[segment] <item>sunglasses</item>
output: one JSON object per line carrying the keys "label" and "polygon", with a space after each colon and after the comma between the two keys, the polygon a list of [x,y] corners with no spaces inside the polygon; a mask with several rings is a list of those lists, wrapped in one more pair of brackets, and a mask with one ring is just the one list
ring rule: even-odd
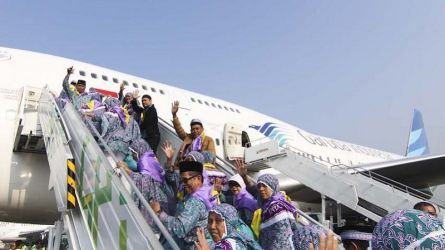
{"label": "sunglasses", "polygon": [[181,177],[181,179],[182,183],[186,184],[187,183],[192,179],[198,176],[199,174],[195,175],[192,176],[187,178],[188,177]]}

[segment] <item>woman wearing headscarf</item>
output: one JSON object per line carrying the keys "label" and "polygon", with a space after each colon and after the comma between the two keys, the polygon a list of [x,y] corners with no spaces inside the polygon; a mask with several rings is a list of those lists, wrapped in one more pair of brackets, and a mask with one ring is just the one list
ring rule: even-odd
{"label": "woman wearing headscarf", "polygon": [[[224,250],[233,250],[237,249],[239,250],[250,249],[252,250],[261,249],[260,245],[256,242],[252,233],[247,225],[238,217],[236,209],[232,206],[228,204],[220,204],[209,211],[207,228],[215,244],[213,249]],[[198,242],[196,243],[197,249],[202,250],[210,249],[205,237],[203,229],[201,227],[198,231]]]}
{"label": "woman wearing headscarf", "polygon": [[389,214],[382,218],[374,229],[371,243],[372,249],[403,249],[407,250],[412,249],[445,249],[445,231],[440,221],[435,217],[422,211],[412,209],[410,210],[399,210]]}
{"label": "woman wearing headscarf", "polygon": [[[257,184],[258,194],[258,203],[261,210],[259,229],[258,236],[260,245],[265,249],[294,249],[294,244],[293,239],[294,233],[297,229],[297,224],[296,220],[297,212],[294,206],[287,201],[279,189],[279,182],[276,176],[271,174],[264,174],[258,178]],[[253,221],[252,226],[255,232],[255,226]]]}
{"label": "woman wearing headscarf", "polygon": [[127,114],[125,110],[120,107],[118,99],[109,97],[104,102],[107,112],[104,113],[101,118],[101,135],[106,143],[110,148],[118,157],[122,159],[125,158],[121,155],[127,155],[129,146],[132,141],[137,140],[140,136],[140,131],[138,126],[134,119]]}
{"label": "woman wearing headscarf", "polygon": [[237,174],[232,176],[229,180],[229,187],[233,194],[234,195],[233,200],[233,205],[237,210],[240,217],[246,224],[251,225],[252,219],[254,213],[257,208],[257,200],[246,190],[246,186],[242,178],[239,174]]}
{"label": "woman wearing headscarf", "polygon": [[[132,155],[131,159],[136,162],[137,170],[129,170],[129,167],[132,165],[131,160],[126,160],[127,166],[128,168],[124,167],[124,169],[130,176],[137,188],[148,202],[155,201],[159,202],[162,209],[168,213],[173,213],[172,206],[174,207],[175,201],[172,202],[173,193],[168,187],[165,182],[165,173],[156,156],[144,140],[145,144],[140,143],[139,148],[133,149]],[[134,194],[133,198],[136,204],[140,209],[144,217],[153,228],[154,224],[153,221],[145,207],[143,206],[138,197]]]}
{"label": "woman wearing headscarf", "polygon": [[125,86],[123,82],[120,86],[120,90],[118,94],[119,100],[121,103],[121,107],[124,109],[126,109],[129,115],[134,117],[136,121],[140,120],[134,115],[137,115],[134,111],[131,103],[133,99],[133,94],[130,92],[125,93],[125,96],[123,93]]}
{"label": "woman wearing headscarf", "polygon": [[204,160],[203,165],[208,177],[209,183],[213,188],[212,190],[212,194],[215,198],[217,200],[217,204],[225,203],[226,202],[226,198],[224,192],[223,194],[223,189],[227,183],[227,178],[226,174],[219,170],[215,165],[215,158],[216,160],[215,154],[209,151],[203,151],[202,154],[204,158]]}
{"label": "woman wearing headscarf", "polygon": [[[98,132],[99,133],[101,133],[101,118],[104,113],[105,113],[106,109],[105,105],[99,100],[93,98],[93,99],[88,102],[82,107],[81,106],[80,113],[83,115],[82,118],[85,124],[86,123],[88,122],[85,120],[90,120],[95,128]],[[91,128],[87,124],[87,129],[88,127],[94,136],[94,134]]]}

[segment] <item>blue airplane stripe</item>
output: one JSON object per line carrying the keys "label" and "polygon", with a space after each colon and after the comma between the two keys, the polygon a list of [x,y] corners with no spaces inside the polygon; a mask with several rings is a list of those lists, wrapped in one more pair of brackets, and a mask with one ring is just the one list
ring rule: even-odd
{"label": "blue airplane stripe", "polygon": [[269,136],[270,133],[276,128],[278,127],[274,126],[270,126],[264,134],[265,136]]}
{"label": "blue airplane stripe", "polygon": [[279,130],[275,130],[268,136],[271,138],[275,137],[278,132],[279,134]]}
{"label": "blue airplane stripe", "polygon": [[418,141],[422,134],[423,130],[422,128],[420,129],[414,130],[410,132],[409,139],[409,145],[411,145]]}
{"label": "blue airplane stripe", "polygon": [[283,138],[284,134],[279,134],[273,139],[277,141],[278,141]]}
{"label": "blue airplane stripe", "polygon": [[429,154],[429,149],[428,145],[427,145],[420,143],[415,146],[412,146],[408,148],[408,153],[415,151],[419,149],[420,149],[424,148],[425,150],[424,155],[427,154]]}
{"label": "blue airplane stripe", "polygon": [[265,132],[268,127],[272,124],[274,123],[268,122],[266,123],[261,127],[260,132],[263,133]]}
{"label": "blue airplane stripe", "polygon": [[286,144],[287,140],[287,138],[282,138],[281,140],[280,138],[279,145],[280,146],[284,146],[282,145]]}
{"label": "blue airplane stripe", "polygon": [[421,156],[427,153],[425,152],[426,148],[424,147],[423,147],[409,152],[408,152],[407,156],[410,157]]}
{"label": "blue airplane stripe", "polygon": [[413,117],[412,128],[411,130],[415,130],[423,128],[424,126],[421,112],[417,111],[419,110],[414,109],[414,113]]}
{"label": "blue airplane stripe", "polygon": [[283,131],[278,130],[280,129],[275,129],[269,136],[269,137],[274,138],[278,133],[282,133]]}
{"label": "blue airplane stripe", "polygon": [[428,144],[425,139],[421,137],[420,139],[414,142],[408,146],[409,151],[411,151],[411,149],[416,149],[422,147],[428,147]]}

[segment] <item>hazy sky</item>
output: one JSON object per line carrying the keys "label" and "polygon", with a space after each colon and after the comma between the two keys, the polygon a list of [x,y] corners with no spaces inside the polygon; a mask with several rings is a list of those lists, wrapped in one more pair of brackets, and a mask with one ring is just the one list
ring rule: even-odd
{"label": "hazy sky", "polygon": [[387,1],[323,1],[251,0],[229,1],[220,0],[140,1],[36,1],[2,0],[0,7],[0,46],[31,50],[70,58],[102,66],[220,98],[254,109],[315,133],[377,148],[404,155],[413,108],[417,106],[423,113],[432,153],[445,153],[445,114],[443,110],[445,106],[445,4],[444,0],[430,1]]}

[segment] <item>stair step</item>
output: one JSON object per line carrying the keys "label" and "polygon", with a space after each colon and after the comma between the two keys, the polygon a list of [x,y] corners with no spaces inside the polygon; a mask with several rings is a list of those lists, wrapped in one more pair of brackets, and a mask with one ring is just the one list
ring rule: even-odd
{"label": "stair step", "polygon": [[45,154],[46,152],[44,141],[42,136],[39,136],[23,134],[20,137],[18,144],[14,152],[19,152],[38,153]]}

